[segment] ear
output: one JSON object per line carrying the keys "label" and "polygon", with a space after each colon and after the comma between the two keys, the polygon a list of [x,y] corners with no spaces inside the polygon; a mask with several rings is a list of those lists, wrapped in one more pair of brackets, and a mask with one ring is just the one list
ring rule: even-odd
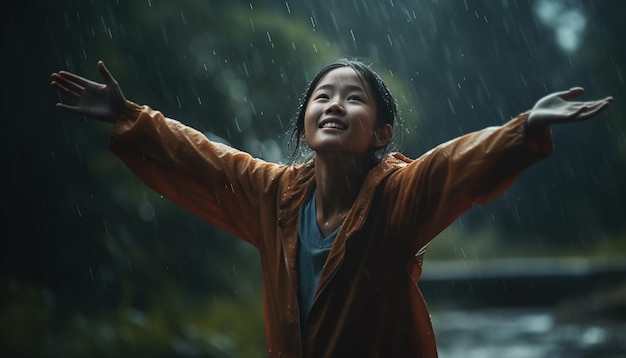
{"label": "ear", "polygon": [[386,146],[392,138],[393,130],[392,126],[390,124],[386,124],[375,129],[374,133],[374,137],[372,141],[372,145],[376,148],[380,148]]}
{"label": "ear", "polygon": [[301,136],[301,141],[305,143],[306,145],[306,134],[303,132]]}

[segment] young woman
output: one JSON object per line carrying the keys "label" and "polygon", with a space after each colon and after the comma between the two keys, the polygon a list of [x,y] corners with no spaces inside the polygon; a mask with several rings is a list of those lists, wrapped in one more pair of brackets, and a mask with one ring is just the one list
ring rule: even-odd
{"label": "young woman", "polygon": [[416,284],[421,272],[422,257],[429,241],[475,203],[486,203],[502,193],[527,167],[551,154],[552,146],[549,124],[590,119],[612,103],[612,98],[587,102],[569,101],[584,92],[580,87],[547,96],[538,101],[534,107],[502,126],[492,127],[446,142],[413,161],[398,153],[384,154],[397,114],[395,101],[378,75],[359,61],[339,60],[323,68],[311,83],[301,105],[293,134],[298,147],[303,143],[315,153],[311,162],[282,166],[256,159],[244,152],[207,140],[204,135],[148,107],[128,101],[102,61],[97,66],[106,83],[100,84],[64,71],[52,74],[52,86],[78,104],[74,106],[58,103],[57,107],[114,124],[110,148],[150,187],[192,212],[254,245],[260,252],[264,281],[264,301],[268,355],[274,357],[435,357],[437,353],[428,311]]}

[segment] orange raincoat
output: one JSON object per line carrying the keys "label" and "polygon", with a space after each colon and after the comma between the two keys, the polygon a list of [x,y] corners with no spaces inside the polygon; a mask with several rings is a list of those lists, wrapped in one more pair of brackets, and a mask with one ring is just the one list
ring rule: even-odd
{"label": "orange raincoat", "polygon": [[521,114],[501,127],[489,127],[442,144],[414,161],[398,153],[388,154],[369,173],[352,208],[342,224],[324,267],[309,315],[306,329],[302,335],[299,318],[297,257],[298,243],[298,212],[314,188],[315,162],[288,166],[269,163],[227,146],[209,141],[203,134],[163,115],[148,107],[128,102],[113,130],[111,148],[147,185],[196,215],[250,243],[259,250],[263,273],[265,321],[268,356],[276,357],[437,357],[435,338],[426,305],[416,284],[421,273],[423,252],[432,239],[475,203],[486,203],[499,195],[528,167],[551,154],[552,144],[549,128],[529,131],[525,126],[527,114]]}

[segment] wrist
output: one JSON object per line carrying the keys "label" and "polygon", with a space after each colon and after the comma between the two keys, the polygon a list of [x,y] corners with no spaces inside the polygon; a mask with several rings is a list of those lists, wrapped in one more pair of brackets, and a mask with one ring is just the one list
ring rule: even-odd
{"label": "wrist", "polygon": [[549,127],[549,126],[550,125],[543,120],[542,121],[535,111],[531,109],[526,112],[523,113],[526,114],[526,127],[529,129],[533,129]]}

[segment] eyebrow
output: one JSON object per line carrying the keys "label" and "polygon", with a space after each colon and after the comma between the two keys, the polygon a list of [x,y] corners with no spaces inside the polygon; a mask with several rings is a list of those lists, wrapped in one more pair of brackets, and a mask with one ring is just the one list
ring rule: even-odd
{"label": "eyebrow", "polygon": [[[347,92],[358,92],[367,93],[363,87],[358,85],[348,85],[344,87],[349,91]],[[315,91],[324,90],[333,90],[337,87],[336,86],[332,84],[325,84],[316,88]]]}

